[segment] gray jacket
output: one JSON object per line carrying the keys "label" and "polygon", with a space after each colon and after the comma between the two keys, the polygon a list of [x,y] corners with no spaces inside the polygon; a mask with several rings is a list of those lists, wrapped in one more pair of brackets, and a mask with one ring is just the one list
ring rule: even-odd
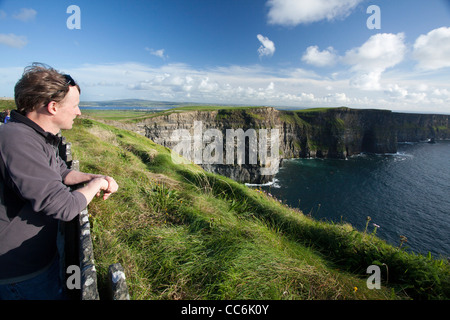
{"label": "gray jacket", "polygon": [[56,136],[45,131],[35,123],[23,115],[13,111],[11,115],[11,122],[0,127],[0,275],[0,283],[5,283],[14,278],[24,278],[41,270],[47,266],[55,256],[57,251],[56,240],[58,220],[69,221],[78,215],[87,205],[86,198],[79,192],[73,191],[62,182],[70,171],[58,154],[58,146],[60,139]]}

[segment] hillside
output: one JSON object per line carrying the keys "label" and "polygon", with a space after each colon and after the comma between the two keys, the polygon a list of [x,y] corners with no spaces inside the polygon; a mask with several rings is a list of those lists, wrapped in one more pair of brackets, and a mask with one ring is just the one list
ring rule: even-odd
{"label": "hillside", "polygon": [[[178,145],[180,141],[172,136],[174,132],[189,132],[191,138],[197,135],[202,150],[221,149],[222,158],[219,158],[212,163],[206,163],[193,158],[193,152],[190,153],[191,160],[201,165],[205,170],[227,176],[236,181],[262,184],[272,180],[273,175],[262,174],[260,168],[264,167],[259,161],[256,165],[247,160],[241,165],[234,165],[228,161],[226,138],[229,131],[242,130],[242,135],[236,139],[244,141],[246,132],[256,132],[253,138],[248,137],[249,142],[245,144],[245,156],[250,160],[250,154],[260,152],[267,145],[266,152],[271,148],[271,141],[261,145],[261,138],[255,137],[264,130],[273,142],[272,130],[278,134],[278,150],[275,154],[269,152],[271,159],[281,163],[283,159],[298,158],[337,158],[342,159],[365,152],[372,153],[396,153],[398,142],[406,142],[450,139],[450,115],[414,114],[398,113],[387,110],[353,109],[344,107],[336,108],[322,108],[291,111],[283,111],[268,107],[235,107],[193,106],[173,109],[130,119],[121,119],[116,125],[142,134],[159,144],[172,149]],[[208,130],[216,136],[218,131],[221,137],[222,149],[216,138],[212,144],[210,138],[204,138]],[[203,157],[209,157],[209,153],[204,153]],[[250,140],[255,142],[251,148]],[[192,151],[196,143],[192,142]]]}
{"label": "hillside", "polygon": [[[109,264],[119,261],[124,267],[132,299],[390,299],[423,298],[440,299],[449,297],[450,269],[447,261],[407,253],[402,249],[394,248],[376,237],[371,230],[360,233],[350,226],[316,221],[281,203],[269,195],[224,177],[206,172],[195,165],[176,165],[172,162],[169,150],[138,134],[87,119],[79,119],[73,129],[63,133],[73,144],[73,153],[84,171],[104,173],[115,177],[120,186],[119,192],[105,202],[97,199],[89,206],[96,261],[101,283],[104,278]],[[380,265],[383,271],[382,290],[368,290],[366,268],[373,264]]]}
{"label": "hillside", "polygon": [[[76,119],[74,129],[62,133],[72,145],[73,157],[80,161],[81,171],[106,174],[114,176],[120,186],[120,190],[106,201],[95,199],[89,207],[91,230],[101,295],[105,286],[108,266],[119,261],[124,268],[131,298],[137,300],[186,299],[201,300],[244,299],[319,300],[450,299],[450,267],[447,260],[438,260],[431,257],[406,253],[404,244],[401,248],[394,247],[377,238],[374,230],[370,227],[363,233],[346,224],[336,224],[315,220],[292,208],[288,207],[270,195],[222,176],[206,172],[197,165],[178,165],[173,163],[170,150],[136,133],[90,119]],[[382,273],[381,289],[368,289],[366,282],[369,276],[366,271],[370,265],[378,265]]]}

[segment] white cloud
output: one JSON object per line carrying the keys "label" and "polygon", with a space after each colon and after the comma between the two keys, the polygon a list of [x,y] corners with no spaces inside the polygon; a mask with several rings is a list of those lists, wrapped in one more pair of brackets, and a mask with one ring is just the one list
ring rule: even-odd
{"label": "white cloud", "polygon": [[362,46],[349,50],[342,59],[343,62],[351,65],[351,71],[355,72],[355,76],[351,80],[351,85],[366,90],[376,90],[380,89],[380,81],[382,73],[387,69],[396,65],[403,61],[406,51],[406,46],[404,42],[404,33],[393,34],[380,33],[370,37]]}
{"label": "white cloud", "polygon": [[413,52],[413,56],[418,62],[419,68],[426,70],[434,70],[450,66],[450,27],[442,27],[433,30],[424,35],[419,36],[414,43]]}
{"label": "white cloud", "polygon": [[24,36],[19,36],[11,33],[9,34],[0,34],[0,44],[1,44],[14,48],[22,48],[26,45],[28,41],[26,37]]}
{"label": "white cloud", "polygon": [[149,52],[153,55],[163,59],[165,60],[168,56],[165,53],[165,49],[162,49],[156,50],[146,47],[145,50]]}
{"label": "white cloud", "polygon": [[285,26],[294,26],[299,24],[303,24],[315,22],[325,19],[330,21],[334,19],[347,17],[351,12],[362,0],[282,0],[270,0],[266,3],[270,8],[268,15],[269,23],[272,24],[277,24]]}
{"label": "white cloud", "polygon": [[[445,78],[427,80],[426,86],[423,85],[423,77],[419,74],[398,72],[394,71],[373,73],[359,65],[368,61],[364,54],[356,55],[359,48],[354,48],[355,60],[351,72],[342,72],[336,77],[323,76],[307,70],[275,67],[265,67],[261,65],[239,66],[225,66],[210,68],[196,68],[180,63],[165,64],[160,66],[138,63],[87,65],[64,71],[71,74],[82,86],[82,101],[122,99],[130,98],[186,102],[202,102],[206,103],[260,105],[306,107],[328,107],[347,106],[353,108],[381,108],[401,111],[434,112],[444,112],[449,113],[448,108],[450,101],[450,87]],[[0,67],[0,74],[9,76],[0,77],[0,96],[11,96],[15,83],[20,76],[22,68],[14,69],[14,73]],[[376,83],[378,90],[361,90],[361,88],[373,89]],[[389,64],[382,64],[383,69]]]}
{"label": "white cloud", "polygon": [[302,61],[315,66],[321,67],[333,65],[336,61],[337,56],[332,47],[330,47],[320,52],[317,46],[311,46],[306,49],[306,51],[302,57]]}
{"label": "white cloud", "polygon": [[[450,88],[444,83],[428,83],[427,88],[422,87],[423,91],[418,90],[422,80],[385,79],[386,81],[399,84],[383,84],[384,90],[373,91],[364,91],[348,85],[348,79],[332,79],[300,71],[289,73],[285,70],[264,68],[259,65],[243,67],[235,66],[205,69],[197,69],[185,64],[169,64],[158,67],[135,63],[114,65],[101,65],[85,66],[68,72],[74,75],[83,88],[83,100],[134,98],[187,102],[194,102],[259,105],[315,107],[327,107],[346,106],[354,108],[379,108],[410,111],[423,111],[429,108],[435,112],[448,110]],[[299,72],[303,75],[298,77]]]}
{"label": "white cloud", "polygon": [[320,93],[317,89],[330,84],[321,80],[307,77],[305,72],[302,77],[286,76],[286,70],[263,68],[259,65],[243,67],[235,66],[205,69],[201,70],[193,68],[185,64],[168,64],[158,67],[135,63],[125,63],[127,64],[95,65],[86,65],[73,70],[67,70],[82,85],[83,100],[109,99],[136,98],[155,100],[186,101],[220,103],[230,103],[256,105],[283,105],[297,103],[312,104],[320,100],[314,94],[319,98]]}
{"label": "white cloud", "polygon": [[209,93],[213,92],[219,89],[219,84],[213,81],[210,81],[209,77],[207,77],[200,80],[200,83],[197,88],[200,92]]}
{"label": "white cloud", "polygon": [[258,33],[257,38],[261,43],[261,45],[258,50],[258,53],[260,57],[267,56],[273,56],[273,55],[275,51],[275,47],[274,42],[272,42],[269,38],[265,37]]}
{"label": "white cloud", "polygon": [[366,71],[379,70],[383,71],[388,68],[396,65],[402,61],[406,52],[406,46],[404,43],[404,34],[402,33],[394,34],[380,33],[372,36],[361,46],[347,51],[344,58],[344,62],[353,65],[353,69]]}
{"label": "white cloud", "polygon": [[25,22],[33,20],[37,14],[37,11],[31,8],[22,8],[18,13],[13,15],[13,18]]}
{"label": "white cloud", "polygon": [[372,71],[374,72],[360,73],[359,73],[352,77],[349,82],[351,86],[363,90],[380,90],[381,86],[380,81],[382,72],[378,71]]}
{"label": "white cloud", "polygon": [[397,84],[393,84],[395,85],[389,85],[387,89],[384,91],[390,96],[396,98],[403,98],[407,96],[408,95],[408,91],[405,87],[401,87]]}
{"label": "white cloud", "polygon": [[445,89],[441,89],[437,88],[433,90],[433,94],[437,96],[442,96],[448,98],[446,99],[450,99],[450,92],[449,90],[444,88]]}

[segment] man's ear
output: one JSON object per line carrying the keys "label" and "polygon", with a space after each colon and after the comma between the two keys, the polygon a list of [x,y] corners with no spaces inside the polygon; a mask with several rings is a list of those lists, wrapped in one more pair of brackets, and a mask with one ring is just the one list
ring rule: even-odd
{"label": "man's ear", "polygon": [[58,107],[57,109],[57,103],[54,101],[52,101],[48,103],[46,107],[47,111],[52,115],[55,115],[57,111]]}

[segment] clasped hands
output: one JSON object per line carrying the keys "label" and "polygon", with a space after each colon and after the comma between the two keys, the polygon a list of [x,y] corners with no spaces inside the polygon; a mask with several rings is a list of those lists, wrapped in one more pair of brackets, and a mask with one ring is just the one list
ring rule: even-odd
{"label": "clasped hands", "polygon": [[106,182],[104,182],[100,185],[100,189],[95,196],[100,197],[103,190],[103,200],[105,200],[109,198],[109,196],[117,191],[119,187],[115,180],[112,177],[108,176],[102,176],[101,179]]}

